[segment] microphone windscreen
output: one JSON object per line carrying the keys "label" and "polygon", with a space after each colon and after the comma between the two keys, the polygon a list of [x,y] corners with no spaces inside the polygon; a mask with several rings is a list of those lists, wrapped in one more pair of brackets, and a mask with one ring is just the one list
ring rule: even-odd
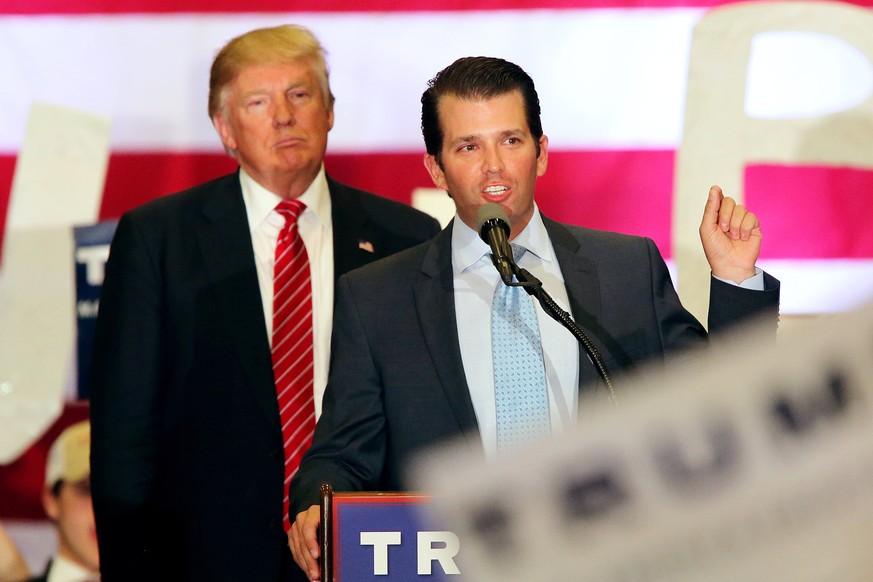
{"label": "microphone windscreen", "polygon": [[489,202],[479,207],[477,214],[477,231],[482,235],[482,227],[487,221],[494,220],[503,221],[505,229],[508,233],[509,222],[508,217],[504,209],[498,203]]}

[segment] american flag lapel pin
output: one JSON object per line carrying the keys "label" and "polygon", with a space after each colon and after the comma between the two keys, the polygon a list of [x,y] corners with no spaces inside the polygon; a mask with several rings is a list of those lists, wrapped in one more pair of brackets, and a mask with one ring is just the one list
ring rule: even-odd
{"label": "american flag lapel pin", "polygon": [[367,240],[359,240],[358,244],[358,248],[367,252],[371,253],[375,252],[374,246],[372,242]]}

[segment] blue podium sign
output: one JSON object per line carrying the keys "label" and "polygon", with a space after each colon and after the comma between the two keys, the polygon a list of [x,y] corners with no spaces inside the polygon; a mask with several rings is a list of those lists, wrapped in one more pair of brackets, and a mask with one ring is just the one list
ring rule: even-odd
{"label": "blue podium sign", "polygon": [[110,245],[117,223],[114,219],[92,225],[73,227],[75,246],[75,258],[77,342],[77,398],[86,401],[89,397],[90,372],[93,338],[103,280],[105,263],[108,257]]}
{"label": "blue podium sign", "polygon": [[444,581],[461,579],[455,559],[460,549],[457,535],[435,526],[423,507],[431,500],[428,496],[409,494],[377,493],[334,493],[332,501],[333,531],[334,581],[339,582],[434,580]]}

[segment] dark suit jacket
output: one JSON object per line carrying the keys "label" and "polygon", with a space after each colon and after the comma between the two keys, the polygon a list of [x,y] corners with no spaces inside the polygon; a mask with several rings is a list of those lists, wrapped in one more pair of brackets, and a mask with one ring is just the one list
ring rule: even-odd
{"label": "dark suit jacket", "polygon": [[[475,447],[481,448],[476,418],[464,372],[457,335],[451,261],[451,225],[431,241],[342,277],[337,286],[331,373],[313,443],[290,487],[292,516],[317,502],[321,482],[331,483],[336,491],[405,490],[404,473],[415,453],[438,443],[464,436]],[[627,370],[645,360],[662,359],[666,353],[706,342],[706,331],[681,305],[666,267],[654,243],[648,239],[563,225],[543,218],[566,283],[574,320],[586,331],[612,372]],[[766,275],[766,291],[750,291],[713,280],[709,329],[718,329],[758,311],[770,311],[774,330],[778,306],[778,281]],[[580,348],[580,390],[605,392],[592,366]]]}
{"label": "dark suit jacket", "polygon": [[[281,523],[283,488],[282,440],[268,341],[248,224],[237,173],[157,200],[126,213],[119,222],[107,264],[96,333],[91,406],[92,424],[92,483],[104,582],[139,580],[270,581],[286,579],[292,562]],[[336,275],[431,238],[439,229],[436,220],[410,207],[330,181]],[[361,240],[372,242],[374,253],[358,248]]]}

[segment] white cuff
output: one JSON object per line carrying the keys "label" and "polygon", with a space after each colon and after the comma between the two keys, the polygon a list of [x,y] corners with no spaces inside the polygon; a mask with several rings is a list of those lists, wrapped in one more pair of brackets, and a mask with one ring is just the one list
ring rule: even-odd
{"label": "white cuff", "polygon": [[762,269],[755,267],[755,274],[738,284],[732,281],[718,277],[713,274],[713,277],[723,282],[746,289],[760,291],[764,291],[764,278]]}

